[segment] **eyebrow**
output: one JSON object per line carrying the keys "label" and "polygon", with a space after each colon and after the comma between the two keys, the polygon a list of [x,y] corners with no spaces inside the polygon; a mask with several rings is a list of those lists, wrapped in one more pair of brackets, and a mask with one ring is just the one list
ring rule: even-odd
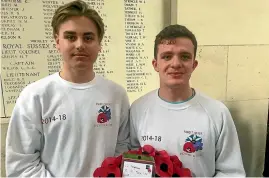
{"label": "eyebrow", "polygon": [[173,52],[171,51],[166,51],[164,52],[163,52],[159,55],[163,56],[161,55],[173,54]]}
{"label": "eyebrow", "polygon": [[[171,51],[166,51],[160,54],[161,56],[164,55],[169,55],[174,53]],[[190,52],[186,51],[181,51],[183,52],[179,52],[179,54],[183,54],[192,55]]]}
{"label": "eyebrow", "polygon": [[193,55],[191,53],[187,51],[184,51],[180,53],[184,54]]}
{"label": "eyebrow", "polygon": [[[73,31],[65,31],[64,34],[67,35],[74,35],[77,33]],[[95,36],[96,35],[92,32],[86,32],[82,35],[86,36],[87,35],[91,35]]]}

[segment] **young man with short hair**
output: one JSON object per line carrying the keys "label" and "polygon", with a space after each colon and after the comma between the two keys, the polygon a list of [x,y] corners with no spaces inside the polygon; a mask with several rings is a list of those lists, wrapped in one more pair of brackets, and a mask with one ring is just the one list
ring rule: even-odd
{"label": "young man with short hair", "polygon": [[128,150],[129,138],[129,123],[128,119],[129,109],[129,103],[126,91],[121,86],[94,73],[93,66],[101,49],[101,42],[104,35],[104,25],[102,20],[96,11],[88,7],[86,3],[82,1],[73,1],[58,8],[53,17],[52,22],[53,33],[56,43],[57,48],[61,54],[63,59],[63,67],[61,71],[39,80],[25,87],[18,98],[11,117],[7,134],[6,145],[6,172],[8,177],[15,177],[19,176],[26,177],[92,177],[95,169],[100,166],[103,160],[107,157],[117,155]]}
{"label": "young man with short hair", "polygon": [[194,34],[184,26],[178,25],[171,25],[163,29],[156,37],[154,49],[154,58],[152,62],[155,71],[159,73],[160,88],[150,92],[138,99],[131,105],[130,114],[130,132],[131,147],[136,148],[148,144],[153,146],[158,150],[166,150],[171,155],[177,155],[183,163],[183,166],[189,168],[192,172],[192,176],[202,177],[225,176],[229,177],[236,176],[245,176],[245,172],[242,161],[239,142],[235,125],[228,109],[224,104],[203,94],[190,86],[190,81],[191,75],[198,65],[198,61],[196,60],[197,42]]}

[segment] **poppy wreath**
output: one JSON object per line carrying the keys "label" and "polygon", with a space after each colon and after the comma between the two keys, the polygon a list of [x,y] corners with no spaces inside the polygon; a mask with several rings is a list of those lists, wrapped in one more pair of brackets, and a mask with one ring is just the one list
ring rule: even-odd
{"label": "poppy wreath", "polygon": [[[145,146],[141,147],[137,150],[131,150],[127,152],[127,153],[139,155],[148,155],[153,157],[155,162],[155,177],[192,177],[192,175],[190,169],[186,168],[183,167],[182,163],[176,155],[174,155],[170,156],[165,150],[157,151],[156,149],[149,145],[143,145]],[[96,169],[93,174],[93,177],[121,177],[121,171],[122,155],[121,155],[117,157],[109,157],[104,160],[99,168]]]}

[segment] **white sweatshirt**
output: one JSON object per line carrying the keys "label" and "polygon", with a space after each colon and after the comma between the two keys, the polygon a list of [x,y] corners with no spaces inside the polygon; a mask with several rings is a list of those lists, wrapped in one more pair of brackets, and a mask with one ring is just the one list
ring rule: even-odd
{"label": "white sweatshirt", "polygon": [[103,160],[107,157],[117,155],[129,149],[129,123],[128,119],[129,109],[129,103],[127,94],[122,87],[109,80],[105,79],[100,76],[96,76],[93,81],[85,84],[76,84],[65,81],[56,73],[31,84],[24,88],[16,102],[10,121],[6,141],[6,172],[8,177],[17,177],[17,176],[30,177],[91,177],[95,169],[100,166]]}
{"label": "white sweatshirt", "polygon": [[193,98],[185,102],[174,104],[163,101],[158,95],[158,90],[154,90],[134,102],[131,107],[130,116],[130,139],[132,149],[148,144],[159,150],[166,150],[171,155],[177,155],[182,162],[183,166],[189,168],[192,172],[193,176],[202,177],[224,176],[228,177],[235,176],[240,176],[245,177],[245,172],[242,161],[240,147],[237,132],[232,118],[229,111],[224,104],[197,92]]}

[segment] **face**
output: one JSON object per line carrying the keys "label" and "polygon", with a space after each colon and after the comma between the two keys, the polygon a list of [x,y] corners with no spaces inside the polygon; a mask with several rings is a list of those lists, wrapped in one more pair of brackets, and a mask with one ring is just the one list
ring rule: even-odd
{"label": "face", "polygon": [[177,38],[173,40],[167,41],[162,42],[164,43],[159,44],[158,48],[157,59],[154,59],[152,62],[154,68],[159,74],[161,87],[175,88],[186,85],[189,85],[189,81],[192,73],[195,69],[199,63],[195,60],[194,51],[194,46],[190,39],[181,37],[183,38]]}
{"label": "face", "polygon": [[56,46],[63,58],[64,64],[63,66],[64,70],[87,71],[87,70],[92,71],[93,69],[93,65],[97,58],[98,54],[101,49],[100,43],[98,37],[98,33],[97,28],[93,21],[86,17],[83,16],[79,17],[72,17],[60,25],[58,33],[56,36]]}

